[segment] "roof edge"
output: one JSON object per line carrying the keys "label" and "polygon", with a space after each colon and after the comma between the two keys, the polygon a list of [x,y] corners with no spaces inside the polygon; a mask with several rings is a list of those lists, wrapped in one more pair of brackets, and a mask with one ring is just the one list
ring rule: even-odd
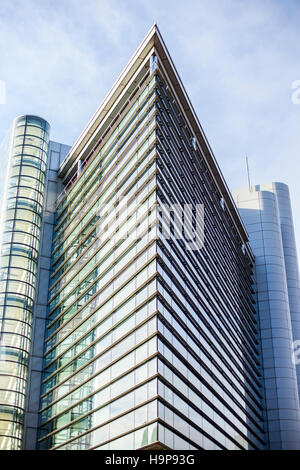
{"label": "roof edge", "polygon": [[[214,177],[216,183],[229,208],[238,229],[243,240],[247,241],[249,237],[246,229],[230,191],[204,132],[190,100],[158,28],[155,22],[146,35],[112,87],[74,144],[61,165],[59,171],[59,176],[64,177],[68,171],[88,143],[95,129],[105,120],[112,104],[116,102],[121,94],[123,89],[127,86],[138,67],[146,57],[153,46],[156,50],[166,70],[174,88],[202,150]],[[110,107],[105,109],[109,103]]]}

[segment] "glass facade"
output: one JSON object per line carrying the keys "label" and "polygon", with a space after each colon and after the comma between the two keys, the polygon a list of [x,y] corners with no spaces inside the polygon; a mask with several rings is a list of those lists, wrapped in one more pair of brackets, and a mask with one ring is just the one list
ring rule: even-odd
{"label": "glass facade", "polygon": [[[147,73],[139,90],[134,95],[102,142],[93,158],[76,174],[78,178],[72,185],[66,183],[67,190],[58,204],[52,257],[52,270],[44,363],[44,377],[41,394],[40,449],[79,449],[96,448],[118,438],[121,428],[131,432],[130,441],[145,445],[153,439],[157,440],[156,427],[150,425],[157,417],[157,361],[153,356],[157,354],[156,283],[156,240],[149,231],[149,223],[155,220],[155,213],[149,220],[148,213],[156,198],[156,143],[155,139],[156,119],[155,92],[156,78]],[[120,231],[124,224],[129,235],[135,231],[138,223],[139,237],[115,237],[113,222],[116,204]],[[134,435],[133,429],[141,430]]]}
{"label": "glass facade", "polygon": [[[145,67],[138,80],[132,84],[128,99],[109,127],[100,134],[92,156],[83,153],[80,164],[76,161],[64,181],[65,189],[58,199],[55,231],[52,250],[52,268],[44,361],[38,448],[67,450],[137,448],[158,445],[162,448],[189,449],[258,449],[264,446],[262,422],[262,398],[255,311],[252,286],[253,262],[250,252],[242,249],[247,240],[242,240],[222,199],[201,149],[192,139],[192,130],[180,110],[181,105],[162,70],[158,67],[152,71]],[[182,241],[173,236],[166,240],[163,235],[161,215],[152,208],[175,203],[203,203],[205,208],[205,246],[200,251],[187,251]],[[116,237],[114,222],[117,213],[118,233],[125,227],[127,235],[138,231],[139,236]]]}
{"label": "glass facade", "polygon": [[164,422],[165,430],[159,438],[166,446],[173,448],[177,435],[186,440],[185,449],[190,445],[206,449],[259,449],[264,447],[264,439],[262,423],[262,393],[256,321],[252,284],[253,260],[250,253],[242,249],[245,241],[241,240],[233,224],[231,215],[224,203],[211,171],[206,162],[203,151],[194,140],[191,128],[180,112],[180,104],[172,92],[168,78],[159,72],[157,76],[157,147],[159,164],[157,198],[163,204],[204,203],[205,212],[204,227],[205,237],[204,246],[199,250],[186,251],[184,241],[173,236],[167,240],[160,237],[157,247],[158,263],[158,349],[160,356],[158,364],[159,379],[159,418]]}
{"label": "glass facade", "polygon": [[35,116],[22,116],[15,119],[6,142],[6,152],[5,159],[9,155],[6,192],[2,214],[2,232],[0,266],[0,318],[1,332],[0,355],[0,450],[13,450],[21,448],[24,417],[24,411],[27,387],[28,364],[31,338],[33,305],[35,299],[37,266],[39,254],[41,219],[43,208],[44,190],[49,140],[49,124],[44,120]]}
{"label": "glass facade", "polygon": [[[88,125],[70,151],[51,141],[48,164],[49,125],[43,120],[32,116],[17,118],[6,142],[6,153],[10,155],[0,261],[1,356],[0,361],[0,449],[17,449],[21,447],[25,409],[26,444],[41,450],[196,449],[265,449],[269,444],[265,420],[266,402],[260,320],[256,306],[255,261],[244,225],[156,26],[154,26]],[[177,223],[186,204],[191,208],[188,234],[196,234],[196,207],[204,207],[201,247],[188,249],[189,236]],[[29,356],[35,359],[29,362],[32,403],[25,407]],[[34,329],[36,350],[30,352],[32,322]],[[51,201],[51,210],[43,210],[43,199]],[[169,227],[164,217],[170,213]],[[43,242],[40,247],[41,222]]]}

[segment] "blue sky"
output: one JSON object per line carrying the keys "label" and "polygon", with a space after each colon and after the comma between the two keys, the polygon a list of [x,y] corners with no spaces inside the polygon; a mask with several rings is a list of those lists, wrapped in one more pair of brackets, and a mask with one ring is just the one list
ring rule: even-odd
{"label": "blue sky", "polygon": [[53,0],[0,0],[0,79],[6,84],[6,104],[0,104],[0,141],[16,115],[30,113],[40,115],[50,122],[52,128],[51,139],[72,145],[152,25],[156,21],[230,188],[248,185],[244,155],[248,155],[252,184],[281,180],[290,186],[298,247],[300,251],[300,211],[297,203],[300,198],[299,170],[300,142],[300,104],[292,104],[292,83],[300,78],[300,2],[296,0],[184,0]]}

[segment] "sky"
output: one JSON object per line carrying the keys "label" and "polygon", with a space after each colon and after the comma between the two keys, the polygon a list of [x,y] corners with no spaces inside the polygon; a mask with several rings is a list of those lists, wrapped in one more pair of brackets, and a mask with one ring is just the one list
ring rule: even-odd
{"label": "sky", "polygon": [[[300,256],[300,210],[297,203],[300,198],[299,170],[300,140],[300,0],[184,0],[21,0],[0,0],[0,142],[15,116],[23,114],[36,114],[46,119],[51,125],[51,139],[69,145],[73,144],[154,22],[156,21],[230,189],[247,186],[245,156],[248,155],[251,185],[278,180],[289,185],[291,195],[298,250]],[[3,170],[0,174],[0,187],[3,186]],[[1,168],[5,168],[5,162],[1,161]]]}

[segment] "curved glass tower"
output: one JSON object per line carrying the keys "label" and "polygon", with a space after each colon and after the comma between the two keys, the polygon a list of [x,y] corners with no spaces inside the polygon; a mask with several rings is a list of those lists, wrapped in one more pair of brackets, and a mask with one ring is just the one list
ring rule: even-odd
{"label": "curved glass tower", "polygon": [[45,184],[45,179],[49,142],[49,124],[42,118],[35,116],[28,115],[17,117],[14,121],[6,139],[2,161],[6,160],[8,154],[8,165],[2,211],[0,267],[0,421],[0,449],[12,450],[21,448],[24,416],[25,398],[27,386],[28,366],[31,337],[33,305],[36,287],[36,279]]}

